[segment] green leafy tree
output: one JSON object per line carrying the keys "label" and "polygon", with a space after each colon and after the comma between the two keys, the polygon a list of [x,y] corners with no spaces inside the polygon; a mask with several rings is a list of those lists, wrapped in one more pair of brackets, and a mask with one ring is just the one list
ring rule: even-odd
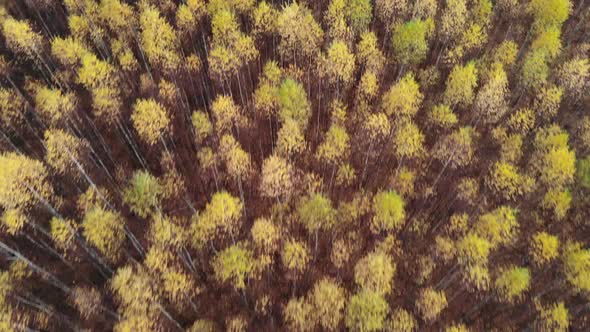
{"label": "green leafy tree", "polygon": [[351,28],[356,35],[367,31],[372,20],[373,7],[370,0],[349,0],[346,7],[346,16]]}
{"label": "green leafy tree", "polygon": [[385,324],[386,316],[389,312],[389,305],[380,294],[367,290],[361,290],[350,298],[347,307],[345,322],[347,328],[352,331],[361,331],[365,332],[381,330]]}
{"label": "green leafy tree", "polygon": [[304,130],[307,126],[307,124],[311,115],[311,108],[305,91],[302,85],[296,81],[290,78],[286,78],[281,84],[278,92],[279,94],[279,103],[280,107],[278,117],[284,125],[288,120],[292,120],[299,125],[300,128]]}
{"label": "green leafy tree", "polygon": [[329,229],[335,224],[335,211],[329,198],[319,193],[315,193],[307,197],[302,199],[297,209],[297,214],[301,222],[310,233],[315,233],[322,229]]}
{"label": "green leafy tree", "polygon": [[163,189],[157,178],[156,178],[148,172],[143,170],[135,171],[131,180],[124,192],[124,202],[130,206],[131,211],[143,218],[147,217],[153,213],[159,208],[163,193]]}
{"label": "green leafy tree", "polygon": [[426,57],[428,50],[428,39],[434,29],[434,24],[432,19],[422,20],[416,19],[397,26],[394,30],[392,36],[392,44],[395,57],[398,62],[403,65],[413,65],[421,63]]}
{"label": "green leafy tree", "polygon": [[371,228],[373,232],[378,233],[384,231],[397,231],[401,229],[405,222],[405,204],[402,197],[396,191],[382,191],[375,195],[372,202],[372,211],[374,215],[371,221]]}

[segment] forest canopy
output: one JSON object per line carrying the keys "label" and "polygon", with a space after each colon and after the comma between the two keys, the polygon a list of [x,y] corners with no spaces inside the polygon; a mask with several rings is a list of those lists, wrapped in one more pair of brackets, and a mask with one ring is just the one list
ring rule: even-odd
{"label": "forest canopy", "polygon": [[190,331],[402,331],[590,331],[590,2],[579,0],[1,0],[0,5],[0,331]]}

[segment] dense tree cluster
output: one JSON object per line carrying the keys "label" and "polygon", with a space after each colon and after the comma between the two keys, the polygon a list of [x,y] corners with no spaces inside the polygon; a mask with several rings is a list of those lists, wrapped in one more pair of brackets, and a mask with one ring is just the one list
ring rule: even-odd
{"label": "dense tree cluster", "polygon": [[448,331],[590,331],[590,3],[579,0],[10,0],[0,1],[0,331]]}

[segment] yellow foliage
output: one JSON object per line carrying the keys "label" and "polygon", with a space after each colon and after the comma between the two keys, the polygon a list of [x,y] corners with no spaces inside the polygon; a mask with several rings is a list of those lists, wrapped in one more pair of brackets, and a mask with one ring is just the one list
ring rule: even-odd
{"label": "yellow foliage", "polygon": [[[239,198],[234,197],[227,192],[223,191],[214,194],[210,201],[202,212],[194,217],[194,221],[191,228],[194,247],[200,248],[216,235],[234,234],[239,228],[242,216],[243,204]],[[217,232],[221,234],[216,234]]]}
{"label": "yellow foliage", "polygon": [[42,87],[36,91],[35,98],[35,102],[38,113],[52,126],[63,124],[68,120],[71,119],[76,108],[77,103],[77,99],[75,94],[71,92],[63,93],[58,89],[53,89],[45,87]]}
{"label": "yellow foliage", "polygon": [[350,83],[353,78],[355,67],[355,55],[350,51],[345,43],[341,41],[334,41],[328,49],[327,57],[324,58],[323,69],[329,80],[333,84],[337,84],[341,83],[345,86]]}
{"label": "yellow foliage", "polygon": [[303,273],[309,263],[310,257],[309,249],[305,243],[291,239],[286,242],[283,247],[281,254],[282,262],[284,266],[287,270],[293,271],[297,275]]}
{"label": "yellow foliage", "polygon": [[270,221],[264,218],[259,218],[255,220],[253,225],[251,229],[251,234],[254,243],[256,247],[262,251],[267,253],[271,253],[277,250],[280,238],[280,233],[278,228]]}
{"label": "yellow foliage", "polygon": [[131,5],[125,3],[120,0],[101,0],[98,15],[100,20],[114,33],[126,39],[132,39],[134,31],[137,25],[137,18],[134,9]]}
{"label": "yellow foliage", "polygon": [[515,166],[507,162],[498,161],[494,164],[486,181],[487,185],[500,197],[509,200],[513,200],[524,194],[528,193],[533,190],[534,180],[526,175],[521,175],[518,171]]}
{"label": "yellow foliage", "polygon": [[41,57],[43,40],[43,36],[34,31],[26,21],[20,21],[10,17],[9,17],[2,22],[2,28],[6,43],[6,46],[15,53],[23,53],[28,57],[34,60]]}
{"label": "yellow foliage", "polygon": [[401,117],[413,117],[417,112],[422,102],[424,96],[419,90],[419,85],[415,80],[413,74],[406,74],[401,80],[391,87],[383,97],[382,102],[382,108],[388,116]]}
{"label": "yellow foliage", "polygon": [[472,291],[485,291],[489,289],[490,283],[490,277],[488,269],[485,265],[477,264],[464,267],[462,272],[463,280],[467,285],[468,289]]}
{"label": "yellow foliage", "polygon": [[107,208],[107,202],[109,202],[111,197],[107,190],[104,188],[100,187],[96,189],[91,185],[87,190],[87,191],[80,195],[77,201],[77,205],[79,210],[85,213],[89,210],[95,207]]}
{"label": "yellow foliage", "polygon": [[523,294],[529,287],[531,277],[528,268],[511,266],[506,268],[500,268],[500,274],[495,282],[495,287],[498,297],[503,301],[513,303],[521,299],[525,295]]}
{"label": "yellow foliage", "polygon": [[529,132],[534,128],[535,124],[535,113],[531,109],[527,108],[523,108],[510,115],[507,124],[509,128],[515,132],[523,135]]}
{"label": "yellow foliage", "polygon": [[389,320],[385,324],[385,331],[390,332],[415,332],[418,327],[418,322],[412,314],[406,310],[401,308],[398,308],[393,311]]}
{"label": "yellow foliage", "polygon": [[2,229],[6,231],[9,235],[15,235],[20,232],[25,225],[28,221],[27,216],[17,209],[7,209],[2,215],[1,222],[2,220]]}
{"label": "yellow foliage", "polygon": [[158,306],[154,303],[159,299],[153,286],[151,277],[139,268],[127,265],[118,269],[115,275],[110,282],[110,287],[115,292],[115,297],[119,304],[119,311],[123,318],[115,325],[114,330],[118,332],[128,332],[139,331],[143,332],[152,331],[156,329],[158,311]]}
{"label": "yellow foliage", "polygon": [[558,302],[549,307],[540,308],[539,316],[536,322],[536,327],[542,332],[565,332],[569,331],[569,313],[563,302]]}
{"label": "yellow foliage", "polygon": [[436,319],[439,315],[448,305],[446,297],[444,291],[437,291],[432,288],[425,288],[427,289],[422,289],[416,302],[416,306],[419,313],[421,314],[425,321],[432,321]]}
{"label": "yellow foliage", "polygon": [[153,218],[149,231],[149,238],[153,245],[163,247],[168,246],[171,248],[180,248],[184,243],[187,237],[182,227],[176,223],[176,220],[169,217],[164,216],[160,214],[156,214]]}
{"label": "yellow foliage", "polygon": [[78,82],[86,87],[86,88],[91,90],[99,87],[116,85],[117,80],[115,67],[105,61],[99,60],[93,53],[86,53],[82,55],[81,62],[81,66],[78,72]]}
{"label": "yellow foliage", "polygon": [[45,157],[47,164],[59,174],[63,176],[71,176],[76,179],[81,177],[83,166],[86,162],[89,146],[89,144],[84,140],[73,136],[59,129],[45,131],[45,143],[47,151]]}
{"label": "yellow foliage", "polygon": [[176,14],[176,24],[182,33],[192,34],[197,32],[197,29],[202,19],[206,13],[205,3],[201,0],[189,0],[184,4],[179,5]]}
{"label": "yellow foliage", "polygon": [[220,252],[215,256],[212,264],[216,278],[222,283],[229,281],[235,289],[244,289],[246,286],[246,280],[254,270],[254,258],[252,252],[242,244],[238,244],[227,248]]}
{"label": "yellow foliage", "polygon": [[53,194],[53,189],[47,179],[48,175],[44,165],[39,161],[29,158],[25,156],[10,152],[11,153],[4,153],[0,155],[0,186],[0,205],[7,209],[18,209],[22,211],[26,211],[34,206],[40,201],[51,201]]}
{"label": "yellow foliage", "polygon": [[350,139],[345,127],[336,124],[332,124],[327,132],[324,140],[317,149],[317,158],[331,165],[338,164],[347,158],[350,152]]}
{"label": "yellow foliage", "polygon": [[[449,262],[455,257],[458,246],[456,247],[454,242],[449,238],[445,236],[436,236],[434,245],[435,251],[435,255],[444,262]],[[466,250],[462,248],[462,254],[464,254]],[[462,245],[465,246],[465,244]]]}
{"label": "yellow foliage", "polygon": [[558,257],[559,251],[559,240],[557,236],[551,235],[545,232],[538,232],[532,236],[530,246],[530,250],[529,252],[535,264],[541,266],[553,260]]}
{"label": "yellow foliage", "polygon": [[319,323],[322,328],[328,331],[333,331],[338,329],[340,321],[342,320],[346,302],[345,295],[345,290],[336,282],[330,279],[325,278],[315,283],[310,295],[312,304],[314,309],[314,316],[317,317]]}
{"label": "yellow foliage", "polygon": [[131,118],[132,122],[140,137],[149,145],[154,146],[170,129],[170,118],[167,110],[158,102],[152,99],[141,99],[135,102]]}
{"label": "yellow foliage", "polygon": [[86,213],[82,225],[84,237],[111,261],[116,261],[121,253],[120,249],[125,239],[125,231],[124,227],[125,223],[123,219],[118,213],[105,210],[99,207],[95,207]]}
{"label": "yellow foliage", "polygon": [[159,10],[155,7],[148,4],[144,4],[141,9],[140,18],[141,36],[140,34],[141,46],[150,64],[157,67],[166,72],[171,72],[176,70],[180,64],[180,57],[177,49],[179,43],[175,32],[168,22],[160,14]]}
{"label": "yellow foliage", "polygon": [[191,118],[195,133],[197,143],[202,144],[206,138],[212,134],[213,128],[208,116],[205,112],[201,111],[194,111]]}
{"label": "yellow foliage", "polygon": [[14,127],[18,128],[24,122],[25,118],[25,100],[12,89],[8,89],[0,88],[0,123],[3,128],[7,128]]}
{"label": "yellow foliage", "polygon": [[545,210],[551,210],[557,221],[563,220],[566,216],[571,204],[572,200],[572,196],[568,189],[564,190],[550,189],[544,196],[541,205]]}
{"label": "yellow foliage", "polygon": [[312,331],[316,323],[315,315],[313,311],[314,309],[313,305],[307,301],[303,298],[293,298],[288,301],[287,305],[283,308],[283,314],[286,324],[291,331],[302,331],[300,332]]}
{"label": "yellow foliage", "polygon": [[457,259],[460,264],[465,265],[482,265],[487,263],[488,258],[490,250],[492,246],[490,242],[474,233],[470,232],[458,241],[456,245],[457,255]]}
{"label": "yellow foliage", "polygon": [[241,148],[239,141],[238,143],[233,136],[226,134],[221,139],[219,150],[221,156],[226,166],[228,172],[232,177],[240,182],[248,177],[252,169],[251,158],[249,154]]}
{"label": "yellow foliage", "polygon": [[324,33],[319,25],[315,20],[310,10],[305,5],[294,2],[283,8],[278,18],[278,31],[281,38],[279,49],[280,53],[288,62],[297,58],[304,59],[311,59],[323,40]]}
{"label": "yellow foliage", "polygon": [[100,311],[101,301],[101,296],[99,291],[94,288],[86,287],[82,286],[78,286],[73,289],[71,295],[71,299],[74,305],[80,314],[82,318],[88,319],[95,316]]}
{"label": "yellow foliage", "polygon": [[578,242],[568,242],[565,246],[562,253],[563,267],[566,276],[566,280],[572,285],[575,291],[586,294],[590,293],[590,249],[583,249],[582,244]]}
{"label": "yellow foliage", "polygon": [[51,236],[53,240],[57,247],[64,251],[72,247],[77,231],[78,225],[72,220],[53,217],[50,222],[50,230]]}
{"label": "yellow foliage", "polygon": [[392,290],[393,286],[393,282],[396,272],[396,265],[392,262],[392,258],[387,254],[380,252],[373,252],[358,261],[354,269],[355,273],[354,274],[355,282],[363,289],[385,295],[389,294]]}
{"label": "yellow foliage", "polygon": [[211,107],[213,117],[215,120],[215,127],[217,132],[221,134],[231,130],[239,124],[241,115],[239,107],[236,105],[230,96],[220,95],[214,101]]}
{"label": "yellow foliage", "polygon": [[291,119],[289,119],[284,122],[278,133],[277,143],[276,150],[279,155],[286,157],[290,157],[294,155],[297,155],[303,152],[306,146],[304,134],[296,121]]}
{"label": "yellow foliage", "polygon": [[405,120],[398,125],[393,136],[393,140],[394,152],[397,158],[402,159],[408,159],[420,157],[424,151],[423,145],[425,140],[425,137],[418,126],[414,124],[411,120]]}

